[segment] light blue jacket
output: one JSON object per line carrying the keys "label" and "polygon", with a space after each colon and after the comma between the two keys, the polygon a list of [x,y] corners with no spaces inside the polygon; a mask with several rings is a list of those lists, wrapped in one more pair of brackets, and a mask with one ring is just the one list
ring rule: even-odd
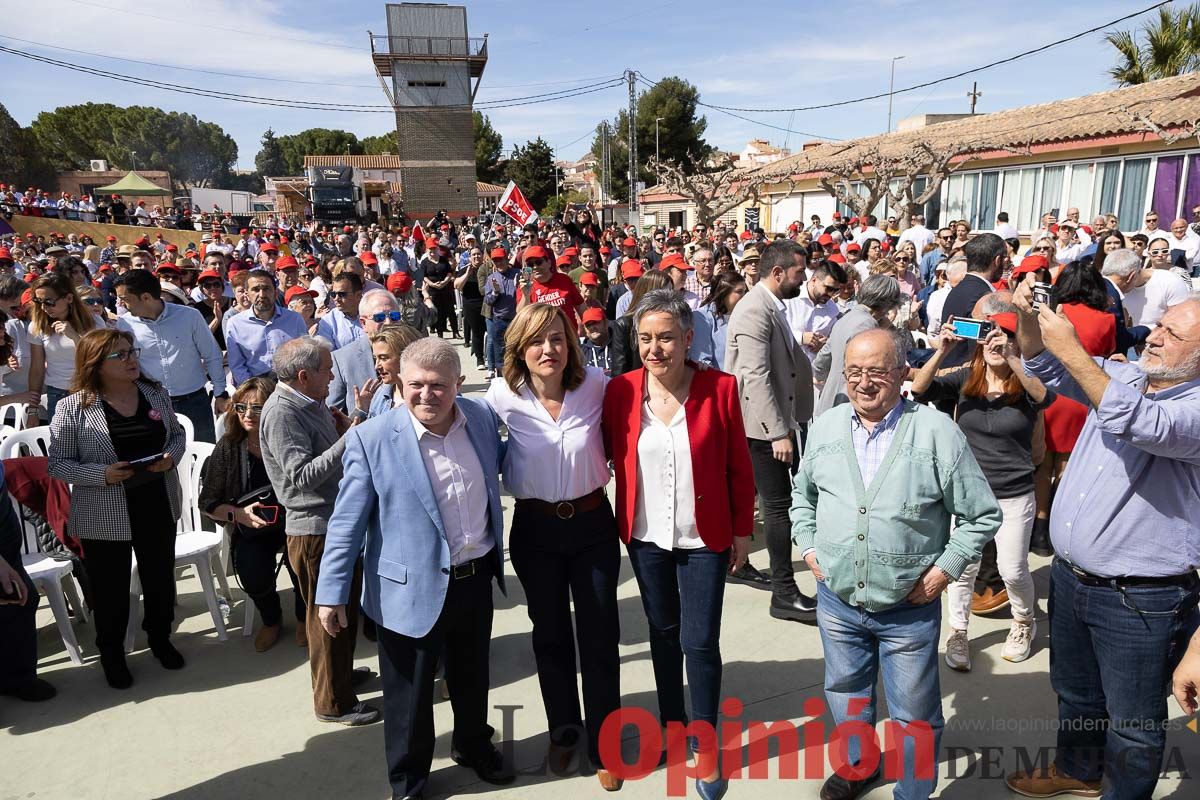
{"label": "light blue jacket", "polygon": [[[317,605],[347,604],[355,562],[363,554],[363,582],[361,608],[371,619],[390,630],[416,639],[429,633],[441,613],[449,585],[450,552],[443,523],[407,408],[397,408],[351,429],[346,435],[346,450],[342,460],[344,473],[328,528],[315,598]],[[483,401],[458,397],[456,410],[465,416],[467,431],[483,469],[489,508],[489,531],[495,544],[490,554],[501,591],[505,590],[503,571],[504,528],[499,479],[503,450],[498,433],[499,419]]]}

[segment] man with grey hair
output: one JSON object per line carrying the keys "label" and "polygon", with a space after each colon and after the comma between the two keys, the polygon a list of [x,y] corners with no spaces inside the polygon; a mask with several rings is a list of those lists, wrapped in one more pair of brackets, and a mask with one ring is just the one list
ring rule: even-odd
{"label": "man with grey hair", "polygon": [[1105,781],[1104,796],[1117,798],[1152,797],[1161,771],[1166,739],[1168,677],[1200,623],[1200,578],[1200,526],[1195,507],[1195,487],[1200,486],[1200,299],[1188,299],[1167,309],[1148,338],[1139,362],[1129,363],[1088,356],[1069,318],[1045,305],[1032,309],[1032,281],[1028,278],[1013,291],[1018,312],[1018,339],[1026,370],[1052,390],[1089,406],[1087,417],[1061,482],[1051,511],[1050,531],[1056,558],[1050,571],[1050,681],[1058,697],[1057,747],[1052,765],[1007,776],[1008,787],[1029,798],[1068,794],[1098,798]]}
{"label": "man with grey hair", "polygon": [[458,395],[463,379],[458,353],[448,341],[427,337],[407,346],[400,359],[403,404],[356,427],[346,437],[343,475],[329,527],[316,598],[319,623],[334,641],[354,640],[352,605],[359,594],[356,563],[364,552],[362,602],[365,613],[377,623],[379,659],[385,710],[385,752],[393,798],[420,798],[427,786],[434,750],[433,682],[439,660],[443,660],[453,711],[452,747],[457,763],[472,768],[483,781],[498,785],[511,783],[514,776],[491,741],[487,721],[490,641],[493,617],[492,580],[505,590],[503,571],[504,525],[498,477],[501,465],[500,420],[487,403]]}
{"label": "man with grey hair", "polygon": [[[260,421],[260,443],[266,474],[286,515],[287,552],[306,611],[306,629],[316,717],[321,721],[357,726],[378,720],[378,710],[358,700],[353,687],[354,673],[353,660],[357,626],[357,606],[351,602],[346,618],[352,635],[335,638],[326,633],[317,616],[314,601],[325,544],[327,524],[333,510],[342,473],[342,458],[346,445],[343,435],[350,426],[348,418],[336,409],[327,408],[324,403],[332,376],[332,361],[329,343],[319,337],[305,336],[288,341],[276,350],[272,364],[280,383],[264,405]],[[351,564],[355,588],[361,583],[361,568]]]}
{"label": "man with grey hair", "polygon": [[1101,271],[1106,283],[1106,289],[1110,301],[1109,312],[1116,318],[1116,352],[1125,353],[1132,347],[1137,347],[1143,344],[1150,333],[1150,327],[1142,325],[1129,326],[1124,302],[1126,293],[1141,286],[1146,280],[1143,268],[1143,259],[1131,249],[1118,249],[1106,255]]}
{"label": "man with grey hair", "polygon": [[[364,391],[377,377],[372,353],[371,336],[380,329],[401,323],[401,315],[397,299],[388,290],[372,290],[364,293],[358,306],[358,322],[364,334],[351,343],[332,352],[333,376],[326,404],[356,418],[364,418],[369,407],[371,392]],[[358,414],[360,404],[364,410]]]}
{"label": "man with grey hair", "polygon": [[[861,720],[873,732],[876,720],[876,682],[883,672],[890,717],[918,740],[913,747],[903,746],[902,770],[893,795],[911,800],[927,799],[936,786],[936,764],[924,771],[917,764],[938,751],[944,721],[937,660],[942,592],[979,558],[983,546],[999,528],[1002,514],[962,431],[951,417],[901,396],[906,370],[907,337],[891,327],[866,329],[849,338],[843,355],[848,401],[817,417],[810,428],[806,452],[792,492],[792,538],[819,582],[817,621],[824,650],[826,699],[835,724]],[[819,795],[828,800],[854,800],[880,775],[879,760],[860,767],[862,740],[847,736],[847,764],[827,780]]]}
{"label": "man with grey hair", "polygon": [[857,296],[857,305],[839,319],[829,333],[829,339],[813,361],[814,379],[823,382],[813,416],[819,416],[835,406],[847,401],[847,386],[843,373],[845,353],[849,341],[861,332],[891,325],[904,299],[897,279],[888,275],[871,275],[864,281]]}

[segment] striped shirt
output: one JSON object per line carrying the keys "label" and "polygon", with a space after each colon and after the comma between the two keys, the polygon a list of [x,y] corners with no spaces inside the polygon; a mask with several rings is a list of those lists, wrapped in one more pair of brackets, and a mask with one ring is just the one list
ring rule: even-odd
{"label": "striped shirt", "polygon": [[851,436],[864,487],[869,487],[887,455],[905,406],[904,399],[900,399],[892,410],[870,431],[863,425],[857,412],[851,415]]}

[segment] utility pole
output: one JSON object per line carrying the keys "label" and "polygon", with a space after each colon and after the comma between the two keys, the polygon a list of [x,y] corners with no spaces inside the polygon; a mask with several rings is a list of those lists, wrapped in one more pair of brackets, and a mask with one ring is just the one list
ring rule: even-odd
{"label": "utility pole", "polygon": [[610,182],[611,168],[610,140],[608,122],[603,121],[601,130],[602,144],[600,168],[601,172],[600,189],[602,206],[609,201],[611,194],[611,186]]}
{"label": "utility pole", "polygon": [[982,92],[978,91],[977,85],[977,81],[973,81],[973,86],[972,91],[967,93],[967,95],[970,101],[970,112],[973,116],[976,112],[976,105],[978,98],[982,96]]}
{"label": "utility pole", "polygon": [[891,75],[889,83],[888,104],[888,120],[886,132],[891,132],[892,128],[892,106],[894,86],[895,65],[897,61],[905,58],[904,55],[892,57],[891,64]]}
{"label": "utility pole", "polygon": [[637,116],[636,97],[636,72],[632,70],[626,70],[626,77],[628,85],[628,131],[629,179],[629,211],[630,223],[636,225],[638,199],[637,194],[638,170],[637,139],[636,120]]}

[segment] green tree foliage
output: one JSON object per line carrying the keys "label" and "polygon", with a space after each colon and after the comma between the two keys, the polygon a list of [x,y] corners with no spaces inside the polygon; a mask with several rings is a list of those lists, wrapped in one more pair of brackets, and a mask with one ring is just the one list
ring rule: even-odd
{"label": "green tree foliage", "polygon": [[[672,161],[693,169],[698,168],[714,149],[702,139],[707,126],[706,118],[697,115],[699,92],[692,84],[680,78],[670,76],[639,96],[637,104],[636,134],[637,138],[639,179],[652,186],[656,179],[647,165],[655,153],[655,122],[658,118],[658,147],[663,161]],[[609,124],[611,175],[610,187],[614,197],[628,199],[628,157],[629,123],[627,110],[621,110]],[[599,127],[591,149],[597,159],[602,159],[602,136]]]}
{"label": "green tree foliage", "polygon": [[20,126],[11,116],[4,106],[0,103],[0,142],[5,143],[0,149],[0,183],[14,184],[23,189],[28,186],[45,187],[53,185],[55,174],[51,166],[43,156],[31,131]]}
{"label": "green tree foliage", "polygon": [[56,170],[87,169],[90,159],[105,159],[118,169],[132,169],[135,161],[139,169],[167,170],[179,187],[219,185],[227,178],[238,157],[237,144],[218,125],[200,120],[193,115],[141,106],[121,107],[111,104],[87,104],[63,107],[38,115],[30,127],[40,150]]}
{"label": "green tree foliage", "polygon": [[484,182],[494,182],[501,179],[503,172],[500,163],[503,144],[502,136],[493,128],[489,118],[478,111],[473,111],[474,142],[477,179]]}
{"label": "green tree foliage", "polygon": [[364,153],[362,143],[354,133],[337,129],[311,128],[292,135],[279,136],[278,139],[288,175],[300,175],[303,171],[303,163],[305,155],[360,155]]}
{"label": "green tree foliage", "polygon": [[374,136],[369,136],[363,137],[360,141],[363,149],[363,153],[367,155],[381,155],[390,154],[394,155],[398,153],[397,133],[393,131],[390,133]]}
{"label": "green tree foliage", "polygon": [[539,137],[523,146],[515,146],[511,158],[506,162],[504,178],[515,182],[535,209],[543,208],[549,200],[555,195],[556,179],[552,147]]}
{"label": "green tree foliage", "polygon": [[1119,85],[1128,86],[1195,71],[1200,65],[1200,3],[1177,9],[1161,7],[1157,17],[1143,25],[1139,31],[1117,31],[1106,34],[1106,40],[1117,52],[1117,64],[1108,72]]}
{"label": "green tree foliage", "polygon": [[574,190],[570,190],[565,193],[555,196],[550,197],[541,211],[541,215],[545,217],[552,217],[565,210],[568,204],[582,205],[587,203],[590,199],[587,194]]}
{"label": "green tree foliage", "polygon": [[259,176],[279,177],[286,175],[286,162],[278,139],[272,129],[268,128],[261,138],[261,148],[255,159],[255,166]]}

